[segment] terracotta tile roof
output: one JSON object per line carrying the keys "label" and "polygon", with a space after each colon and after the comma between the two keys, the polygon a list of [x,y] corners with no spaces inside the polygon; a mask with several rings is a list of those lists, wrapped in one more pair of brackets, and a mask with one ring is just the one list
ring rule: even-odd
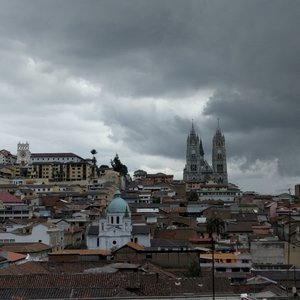
{"label": "terracotta tile roof", "polygon": [[23,203],[23,201],[13,195],[12,195],[8,192],[0,192],[0,201],[2,201],[4,203]]}
{"label": "terracotta tile roof", "polygon": [[76,249],[74,250],[65,250],[57,251],[53,253],[50,253],[51,256],[58,255],[69,255],[73,254],[82,255],[105,255],[103,256],[111,255],[111,250],[95,249]]}
{"label": "terracotta tile roof", "polygon": [[43,289],[41,288],[33,289],[29,288],[9,289],[0,289],[0,299],[101,299],[112,298],[117,299],[120,297],[136,297],[137,295],[119,287],[115,287],[113,288],[59,288],[61,289],[53,288],[47,288]]}
{"label": "terracotta tile roof", "polygon": [[101,268],[107,265],[106,261],[78,261],[74,262],[74,261],[70,262],[62,261],[64,262],[43,261],[39,263],[50,273],[68,274],[75,273],[82,273],[88,270],[96,268]]}
{"label": "terracotta tile roof", "polygon": [[[0,278],[5,278],[1,276],[7,275],[8,276],[13,275],[11,276],[20,275],[39,274],[47,274],[48,272],[41,264],[37,262],[30,261],[25,263],[19,264],[13,264],[6,268],[2,269],[0,269]],[[1,285],[0,290],[4,286]],[[1,296],[0,299],[2,299]]]}
{"label": "terracotta tile roof", "polygon": [[245,232],[250,233],[248,232],[253,232],[252,225],[254,225],[249,222],[240,222],[236,223],[229,223],[227,226],[226,230],[228,233],[231,232]]}
{"label": "terracotta tile roof", "polygon": [[133,242],[129,242],[125,245],[127,246],[138,251],[144,251],[145,248],[143,246]]}
{"label": "terracotta tile roof", "polygon": [[60,288],[96,288],[94,287],[103,288],[114,288],[117,286],[123,287],[140,288],[140,279],[141,275],[133,273],[126,274],[118,273],[115,274],[34,274],[19,276],[14,275],[0,276],[0,290],[3,288]]}
{"label": "terracotta tile roof", "polygon": [[40,218],[35,218],[27,219],[23,218],[25,219],[9,219],[5,220],[4,224],[16,224],[21,225],[36,224],[43,223],[47,222],[47,220]]}
{"label": "terracotta tile roof", "polygon": [[186,240],[179,240],[161,239],[152,239],[151,242],[151,247],[160,247],[165,249],[180,248],[188,248],[188,241]]}
{"label": "terracotta tile roof", "polygon": [[28,254],[33,253],[44,251],[51,250],[51,248],[50,246],[43,243],[5,243],[7,244],[2,244],[0,247],[3,251],[12,251],[12,252]]}
{"label": "terracotta tile roof", "polygon": [[26,257],[26,255],[13,252],[8,251],[7,254],[7,258],[9,262],[14,262],[25,259]]}
{"label": "terracotta tile roof", "polygon": [[[16,275],[4,275],[0,276],[0,299],[7,299],[19,298],[30,299],[65,299],[76,298],[93,299],[111,297],[119,298],[123,296],[135,297],[140,299],[147,296],[159,297],[160,296],[186,296],[188,294],[194,297],[198,295],[210,294],[212,290],[212,282],[210,273],[197,278],[172,278],[164,277],[163,281],[159,274],[144,274],[132,272],[107,274],[28,274],[20,276]],[[219,278],[215,287],[217,293],[231,293],[235,292],[240,294],[242,289],[245,292],[249,291],[249,287],[231,286],[228,279],[224,278]]]}
{"label": "terracotta tile roof", "polygon": [[53,206],[59,207],[63,207],[65,206],[63,202],[61,200],[60,202],[60,197],[58,196],[43,196],[42,198],[41,196],[42,205],[46,206],[47,207],[55,207]]}

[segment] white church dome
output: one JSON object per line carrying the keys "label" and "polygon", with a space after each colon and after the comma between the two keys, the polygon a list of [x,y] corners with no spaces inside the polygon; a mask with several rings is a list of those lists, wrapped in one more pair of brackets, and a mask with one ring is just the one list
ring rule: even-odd
{"label": "white church dome", "polygon": [[128,214],[129,217],[130,215],[130,210],[128,204],[125,200],[121,198],[121,194],[119,190],[117,190],[112,201],[111,202],[108,206],[106,212],[110,214],[114,214],[115,213],[120,214],[118,213]]}

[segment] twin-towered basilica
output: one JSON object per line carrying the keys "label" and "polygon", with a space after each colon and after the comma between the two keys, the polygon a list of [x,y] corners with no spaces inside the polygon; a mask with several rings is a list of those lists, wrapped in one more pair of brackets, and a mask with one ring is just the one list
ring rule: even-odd
{"label": "twin-towered basilica", "polygon": [[226,156],[225,138],[221,131],[219,123],[217,129],[212,141],[212,166],[205,160],[203,147],[201,139],[195,131],[193,123],[192,127],[189,135],[187,139],[186,164],[183,173],[183,180],[187,182],[200,182],[207,183],[212,182],[223,185],[227,185],[228,183]]}

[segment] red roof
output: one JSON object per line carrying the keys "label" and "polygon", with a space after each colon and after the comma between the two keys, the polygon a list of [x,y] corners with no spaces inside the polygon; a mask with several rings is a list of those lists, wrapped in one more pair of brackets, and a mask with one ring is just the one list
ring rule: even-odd
{"label": "red roof", "polygon": [[4,203],[23,203],[23,201],[13,195],[12,195],[8,192],[0,192],[0,201]]}
{"label": "red roof", "polygon": [[9,252],[8,250],[7,255],[7,257],[9,262],[14,262],[25,259],[26,257],[26,255],[18,253],[13,252]]}
{"label": "red roof", "polygon": [[138,251],[144,251],[144,247],[143,246],[133,242],[129,242],[125,245],[127,246],[134,249]]}

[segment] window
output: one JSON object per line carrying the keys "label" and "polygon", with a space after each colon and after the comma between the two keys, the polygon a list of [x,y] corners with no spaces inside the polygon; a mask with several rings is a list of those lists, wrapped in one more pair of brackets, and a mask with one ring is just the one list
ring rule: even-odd
{"label": "window", "polygon": [[118,215],[116,218],[116,223],[119,224],[120,222],[120,217]]}
{"label": "window", "polygon": [[114,245],[118,244],[117,243],[115,240],[111,243]]}
{"label": "window", "polygon": [[232,272],[240,272],[240,268],[232,268]]}
{"label": "window", "polygon": [[217,172],[223,172],[223,165],[222,164],[218,164],[217,167]]}
{"label": "window", "polygon": [[242,268],[242,272],[250,272],[250,268]]}
{"label": "window", "polygon": [[219,272],[226,272],[226,268],[216,268],[216,271]]}
{"label": "window", "polygon": [[191,171],[194,172],[197,170],[197,166],[194,164],[192,164],[191,167]]}
{"label": "window", "polygon": [[99,240],[99,236],[97,239],[97,246],[98,248],[100,244]]}

